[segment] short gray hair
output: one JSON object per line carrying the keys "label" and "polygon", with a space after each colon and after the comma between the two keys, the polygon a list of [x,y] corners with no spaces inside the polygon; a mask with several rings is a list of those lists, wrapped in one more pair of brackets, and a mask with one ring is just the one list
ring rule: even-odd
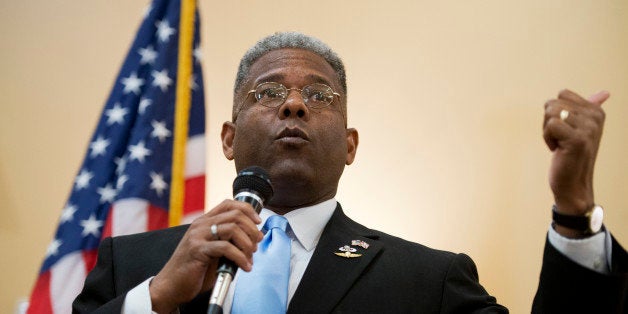
{"label": "short gray hair", "polygon": [[342,88],[345,95],[347,90],[345,68],[343,63],[339,56],[327,45],[319,39],[297,32],[278,32],[260,40],[252,47],[247,51],[240,61],[234,87],[234,94],[233,119],[235,120],[235,115],[238,108],[235,108],[240,104],[236,104],[237,99],[236,94],[245,82],[249,74],[250,69],[254,62],[264,55],[271,51],[286,48],[294,48],[303,49],[314,53],[325,59],[336,73]]}

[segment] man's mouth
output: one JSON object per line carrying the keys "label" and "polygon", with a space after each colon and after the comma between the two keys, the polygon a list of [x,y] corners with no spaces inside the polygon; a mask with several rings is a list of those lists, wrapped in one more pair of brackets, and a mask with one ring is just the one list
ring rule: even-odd
{"label": "man's mouth", "polygon": [[298,128],[285,128],[277,135],[276,140],[283,142],[287,144],[298,144],[302,143],[309,142],[309,138],[305,132]]}

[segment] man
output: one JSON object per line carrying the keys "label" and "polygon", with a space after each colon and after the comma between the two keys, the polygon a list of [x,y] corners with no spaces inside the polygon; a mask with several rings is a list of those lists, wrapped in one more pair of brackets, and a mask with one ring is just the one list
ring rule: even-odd
{"label": "man", "polygon": [[[468,256],[435,250],[364,227],[346,217],[334,198],[344,166],[353,163],[358,145],[358,131],[347,127],[346,81],[343,64],[334,52],[319,40],[297,33],[279,33],[263,39],[247,52],[241,61],[235,85],[232,122],[224,122],[221,135],[225,157],[235,162],[236,171],[256,164],[269,171],[275,194],[258,216],[248,204],[227,199],[188,226],[104,240],[99,250],[98,263],[86,280],[85,287],[74,303],[75,312],[99,311],[105,313],[142,308],[160,313],[206,311],[209,293],[215,281],[218,258],[225,256],[246,272],[254,270],[253,255],[263,235],[258,229],[271,215],[283,215],[288,221],[292,252],[286,311],[292,313],[408,313],[507,313],[479,284],[475,266]],[[626,301],[627,253],[616,243],[610,249],[610,235],[602,231],[590,236],[578,227],[566,228],[563,223],[550,231],[539,288],[533,309],[537,312],[621,311]],[[586,100],[567,90],[546,104],[544,138],[554,153],[550,178],[558,215],[583,216],[593,209],[592,174],[604,118],[600,105],[608,98],[608,93],[600,93]],[[237,275],[224,307],[227,312],[238,302],[238,282],[243,276]],[[606,263],[588,266],[585,258],[596,254],[605,259],[612,249],[612,258]],[[579,248],[567,258],[554,247],[570,246],[568,250],[583,243],[595,249]],[[575,244],[567,238],[584,238]]]}

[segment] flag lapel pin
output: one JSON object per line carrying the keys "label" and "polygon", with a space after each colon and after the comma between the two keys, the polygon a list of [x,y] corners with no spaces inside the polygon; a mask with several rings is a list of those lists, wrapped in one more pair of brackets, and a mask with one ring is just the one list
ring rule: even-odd
{"label": "flag lapel pin", "polygon": [[369,245],[369,244],[361,240],[352,240],[351,245],[354,246],[359,246],[365,249],[368,249]]}

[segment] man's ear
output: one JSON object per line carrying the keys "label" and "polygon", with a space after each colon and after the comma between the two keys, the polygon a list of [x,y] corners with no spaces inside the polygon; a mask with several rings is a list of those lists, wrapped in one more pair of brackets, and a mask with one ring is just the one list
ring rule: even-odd
{"label": "man's ear", "polygon": [[352,128],[348,128],[346,131],[347,149],[346,165],[352,164],[355,158],[359,140],[358,132],[356,129]]}
{"label": "man's ear", "polygon": [[233,142],[235,135],[235,124],[227,121],[223,123],[221,134],[222,145],[223,151],[224,156],[229,160],[233,160],[234,157],[233,152]]}

